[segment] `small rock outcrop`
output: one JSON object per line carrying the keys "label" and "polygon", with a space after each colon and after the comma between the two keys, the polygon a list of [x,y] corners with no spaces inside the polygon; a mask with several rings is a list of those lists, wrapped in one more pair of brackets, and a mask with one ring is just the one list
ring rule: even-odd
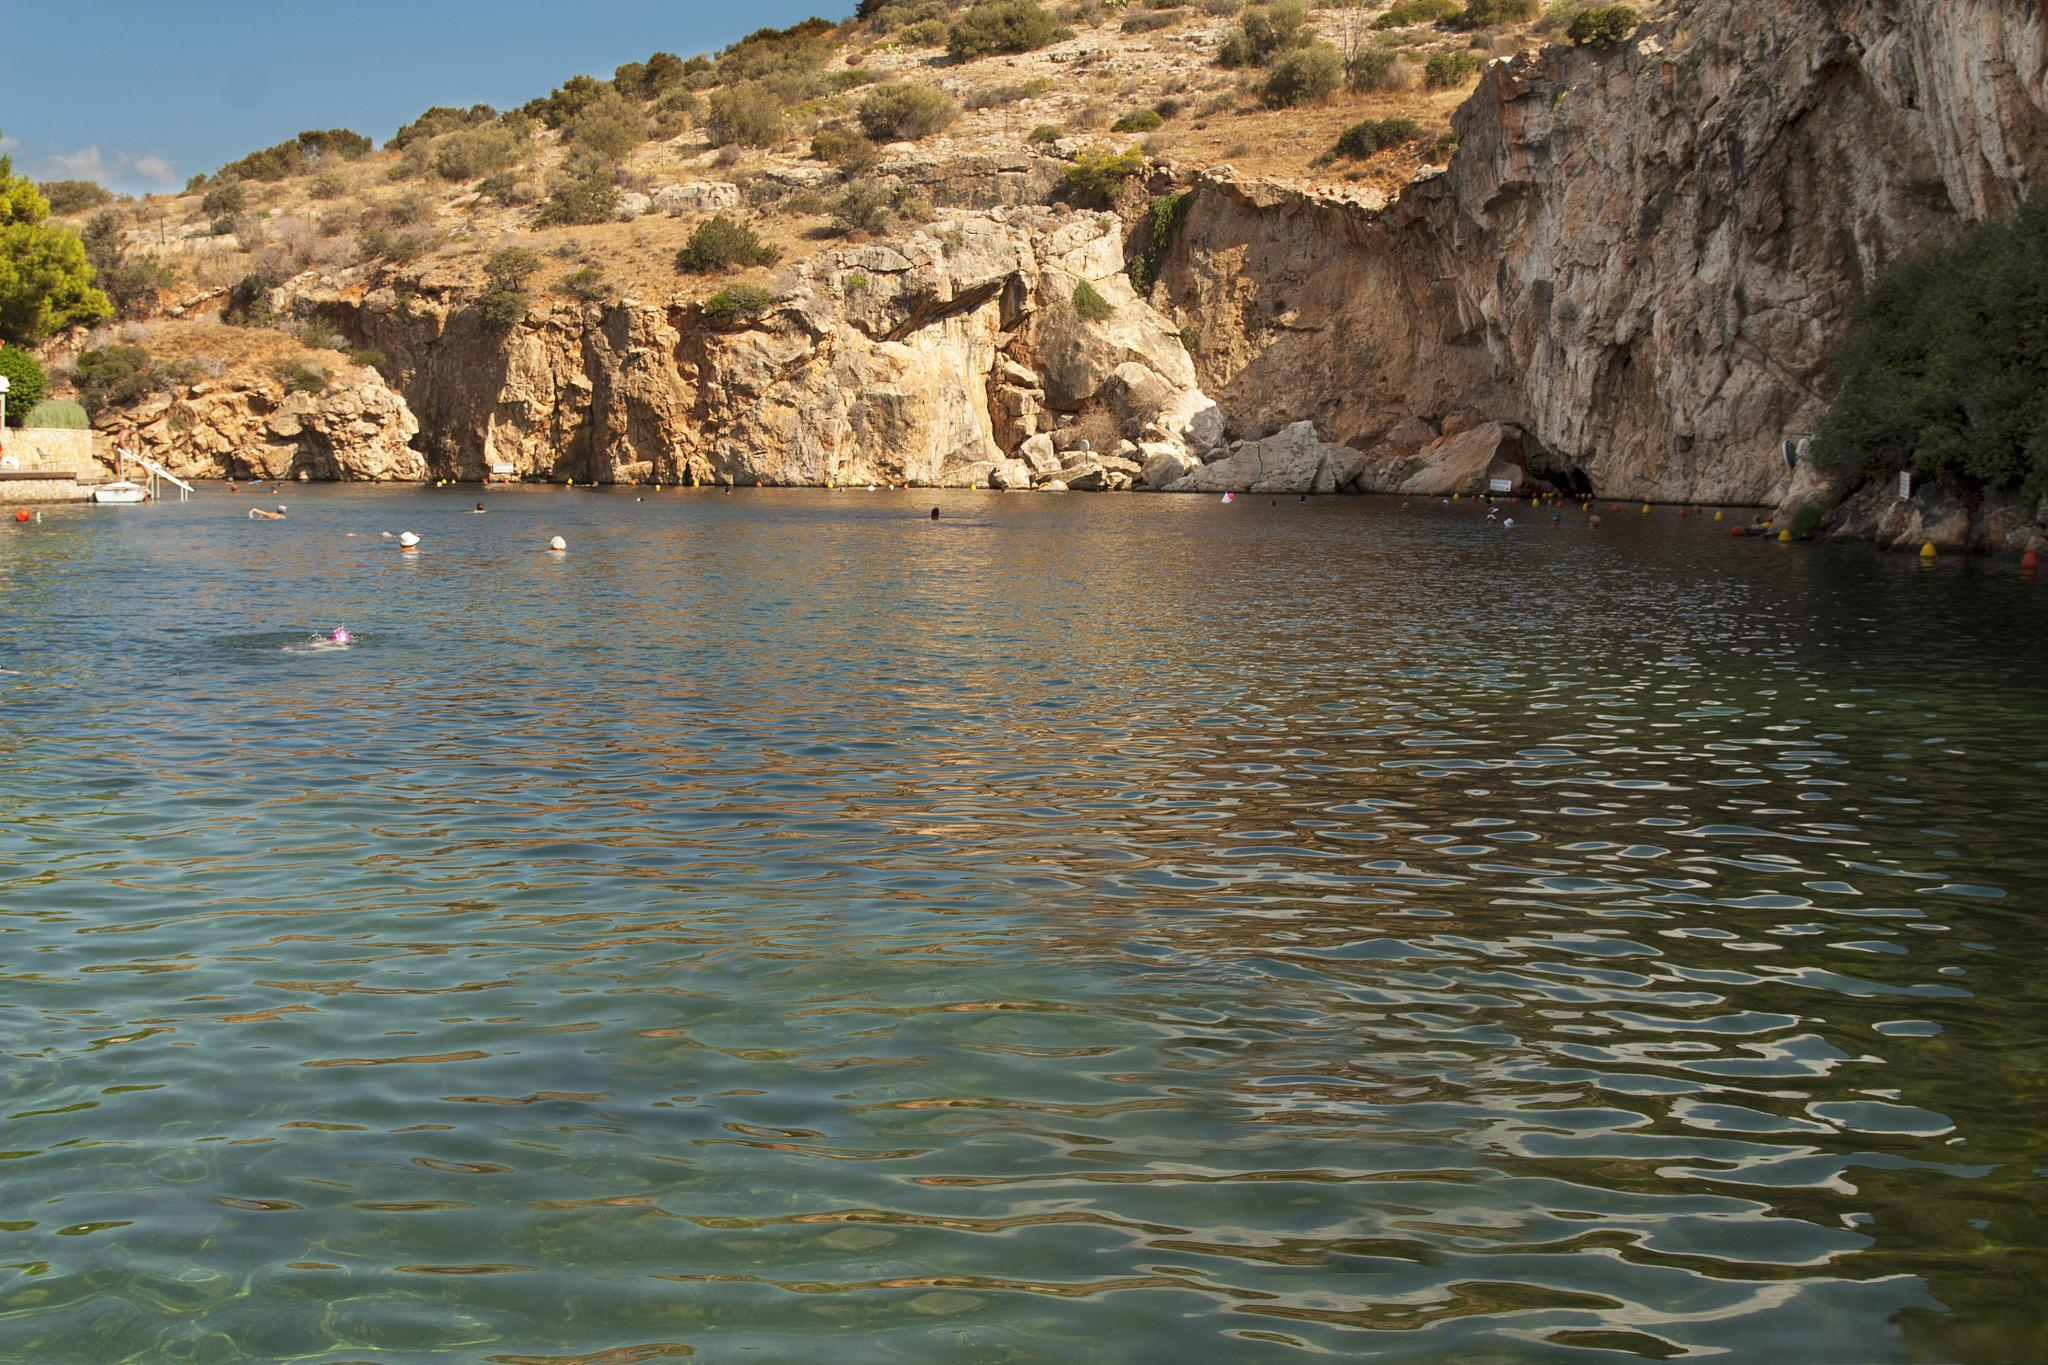
{"label": "small rock outcrop", "polygon": [[100,424],[104,450],[118,444],[156,456],[174,474],[186,478],[231,478],[406,481],[427,478],[428,464],[412,443],[421,428],[406,400],[369,367],[336,364],[320,393],[288,388],[282,379],[264,368],[235,371],[109,413]]}

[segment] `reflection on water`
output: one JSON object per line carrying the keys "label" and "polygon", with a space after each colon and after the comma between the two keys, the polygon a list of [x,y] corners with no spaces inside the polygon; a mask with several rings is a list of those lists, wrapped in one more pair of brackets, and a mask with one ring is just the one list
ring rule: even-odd
{"label": "reflection on water", "polygon": [[[1505,530],[1436,504],[943,496],[944,520],[890,494],[499,494],[487,519],[464,515],[472,496],[316,489],[281,523],[250,524],[224,493],[183,507],[71,510],[0,538],[0,791],[0,1101],[0,1358],[47,1361],[792,1359],[826,1347],[862,1360],[1587,1359],[2020,1360],[2048,1352],[2029,1294],[2044,1270],[2040,824],[2048,783],[2043,588],[1998,567],[1729,540],[1669,515]],[[348,650],[282,649],[340,625]],[[412,557],[375,533],[422,533]]]}

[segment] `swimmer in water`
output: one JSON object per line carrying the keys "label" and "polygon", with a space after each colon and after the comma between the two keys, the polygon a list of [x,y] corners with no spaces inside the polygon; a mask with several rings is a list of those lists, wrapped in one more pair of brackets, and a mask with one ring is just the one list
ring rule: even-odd
{"label": "swimmer in water", "polygon": [[316,635],[308,640],[283,646],[284,652],[315,652],[345,649],[351,646],[355,641],[355,637],[346,628],[337,628],[325,635]]}
{"label": "swimmer in water", "polygon": [[248,519],[287,519],[281,504],[277,511],[269,511],[259,508],[250,508],[247,513]]}
{"label": "swimmer in water", "polygon": [[935,506],[930,509],[929,519],[936,520],[940,519],[941,515],[939,508]]}
{"label": "swimmer in water", "polygon": [[473,510],[473,514],[484,514],[486,510],[485,506],[482,502],[478,502]]}

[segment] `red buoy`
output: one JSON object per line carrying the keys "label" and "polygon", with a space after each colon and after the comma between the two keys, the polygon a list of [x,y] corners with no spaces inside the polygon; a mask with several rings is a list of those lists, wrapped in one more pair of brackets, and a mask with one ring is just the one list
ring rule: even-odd
{"label": "red buoy", "polygon": [[1744,535],[1744,528],[1738,524],[1730,528],[1731,537],[1740,538]]}
{"label": "red buoy", "polygon": [[2020,563],[2023,570],[2031,572],[2038,569],[2040,561],[2037,552],[2030,550],[2023,554]]}
{"label": "red buoy", "polygon": [[18,509],[15,515],[15,520],[19,523],[26,523],[30,521],[31,515],[27,509]]}

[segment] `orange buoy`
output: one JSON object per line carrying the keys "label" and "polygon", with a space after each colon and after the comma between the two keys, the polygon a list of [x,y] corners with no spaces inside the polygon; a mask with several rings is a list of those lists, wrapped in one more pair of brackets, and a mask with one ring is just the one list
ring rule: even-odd
{"label": "orange buoy", "polygon": [[1735,525],[1730,527],[1731,536],[1735,538],[1741,538],[1744,534],[1744,528],[1740,525]]}
{"label": "orange buoy", "polygon": [[2030,549],[2022,555],[2020,563],[2022,570],[2030,572],[2037,570],[2039,566],[2039,555]]}
{"label": "orange buoy", "polygon": [[30,521],[31,517],[30,512],[25,508],[16,510],[15,519],[18,523],[26,523]]}

